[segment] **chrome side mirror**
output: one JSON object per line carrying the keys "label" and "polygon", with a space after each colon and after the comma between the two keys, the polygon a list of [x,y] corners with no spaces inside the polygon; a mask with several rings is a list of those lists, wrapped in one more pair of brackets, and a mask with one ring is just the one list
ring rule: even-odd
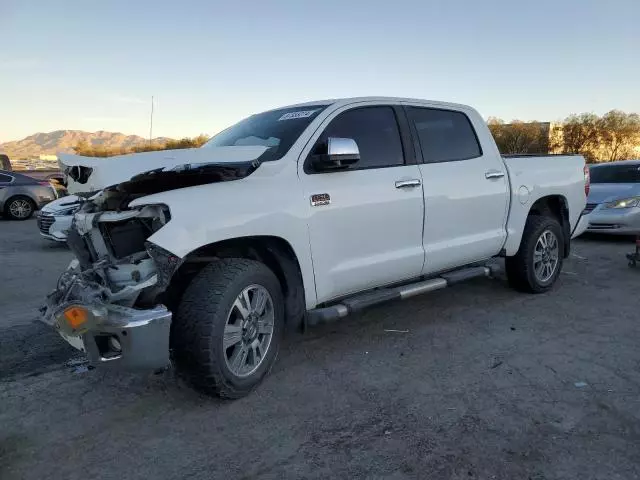
{"label": "chrome side mirror", "polygon": [[312,161],[314,167],[317,171],[340,170],[348,168],[351,165],[357,163],[360,159],[359,149],[354,139],[348,138],[328,137],[326,148],[327,154],[322,154],[314,155]]}

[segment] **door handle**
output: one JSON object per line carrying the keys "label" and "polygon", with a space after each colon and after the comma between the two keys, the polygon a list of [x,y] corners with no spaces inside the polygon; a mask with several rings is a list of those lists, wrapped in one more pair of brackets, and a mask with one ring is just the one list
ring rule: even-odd
{"label": "door handle", "polygon": [[395,187],[398,188],[409,188],[416,187],[421,185],[421,180],[419,179],[410,179],[406,180],[399,180],[395,182]]}
{"label": "door handle", "polygon": [[485,178],[488,179],[492,179],[501,178],[505,176],[504,172],[496,170],[491,170],[486,172],[485,173]]}

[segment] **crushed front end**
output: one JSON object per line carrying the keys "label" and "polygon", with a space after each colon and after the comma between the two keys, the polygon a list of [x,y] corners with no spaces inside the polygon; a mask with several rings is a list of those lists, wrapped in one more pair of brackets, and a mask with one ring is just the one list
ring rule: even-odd
{"label": "crushed front end", "polygon": [[161,205],[150,205],[131,209],[121,208],[132,198],[116,189],[108,189],[85,201],[74,219],[66,241],[76,257],[59,279],[56,288],[47,298],[46,304],[42,309],[42,320],[56,329],[67,342],[86,353],[93,364],[115,365],[127,368],[159,369],[169,365],[169,339],[172,314],[159,300],[171,277],[182,260],[146,240],[171,219],[168,209]]}
{"label": "crushed front end", "polygon": [[[67,238],[67,243],[76,257],[59,279],[56,289],[47,298],[47,302],[42,308],[42,320],[56,329],[65,340],[75,347],[86,352],[94,365],[117,365],[126,368],[161,368],[169,365],[169,343],[172,314],[163,303],[165,291],[183,260],[148,240],[155,233],[170,221],[170,212],[167,206],[160,204],[148,204],[137,207],[129,207],[131,201],[156,193],[213,183],[239,180],[253,173],[260,165],[259,161],[250,160],[242,162],[183,164],[170,169],[163,167],[141,173],[122,183],[108,187],[97,194],[82,200],[82,205],[74,216]],[[91,172],[85,171],[87,178],[77,178],[86,181]]]}

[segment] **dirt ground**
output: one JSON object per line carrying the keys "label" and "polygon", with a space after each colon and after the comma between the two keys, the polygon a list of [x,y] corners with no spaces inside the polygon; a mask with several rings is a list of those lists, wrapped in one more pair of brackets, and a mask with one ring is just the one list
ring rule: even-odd
{"label": "dirt ground", "polygon": [[254,394],[234,402],[223,402],[194,393],[170,371],[162,374],[122,374],[87,369],[85,362],[53,332],[37,321],[37,309],[71,256],[64,246],[53,245],[39,237],[34,220],[23,222],[0,221],[0,477],[4,479],[152,479],[281,478],[568,479],[632,479],[640,477],[640,331],[639,301],[640,270],[628,269],[624,254],[633,248],[629,240],[589,239],[577,241],[555,291],[535,297],[512,292],[503,280],[480,280],[404,302],[391,304],[287,340],[272,373]]}

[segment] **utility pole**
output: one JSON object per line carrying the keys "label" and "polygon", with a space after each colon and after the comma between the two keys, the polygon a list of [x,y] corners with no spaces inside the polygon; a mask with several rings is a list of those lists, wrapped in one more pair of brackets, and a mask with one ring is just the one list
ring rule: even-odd
{"label": "utility pole", "polygon": [[150,123],[150,128],[149,141],[149,145],[151,145],[152,141],[153,122],[154,104],[154,98],[152,95],[151,100],[151,104]]}

